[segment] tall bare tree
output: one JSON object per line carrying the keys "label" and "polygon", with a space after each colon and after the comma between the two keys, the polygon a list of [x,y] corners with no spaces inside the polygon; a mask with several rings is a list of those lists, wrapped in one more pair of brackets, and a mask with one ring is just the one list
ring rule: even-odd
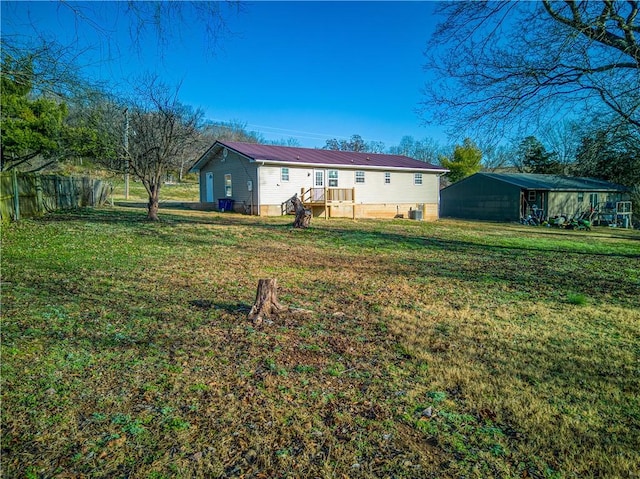
{"label": "tall bare tree", "polygon": [[148,193],[148,219],[158,220],[160,191],[168,171],[180,168],[184,151],[197,141],[199,124],[202,117],[202,112],[191,108],[181,103],[178,98],[179,88],[171,88],[154,77],[144,80],[136,90],[136,98],[127,112],[127,131],[125,131],[125,157],[128,161],[120,167],[127,169],[140,180]]}
{"label": "tall bare tree", "polygon": [[[154,38],[157,43],[159,56],[163,55],[168,45],[181,41],[182,33],[188,28],[200,33],[206,45],[205,53],[211,55],[218,51],[223,38],[233,34],[227,21],[241,12],[246,6],[238,0],[216,1],[171,1],[153,0],[147,1],[127,0],[115,2],[92,2],[67,0],[51,3],[56,7],[62,18],[67,18],[65,14],[71,11],[75,23],[67,27],[75,29],[77,34],[84,27],[96,32],[98,44],[92,45],[81,44],[82,35],[76,35],[75,40],[67,46],[81,57],[84,49],[91,47],[100,47],[104,61],[105,57],[117,56],[132,46],[140,54],[146,53],[142,46],[147,39]],[[50,29],[55,22],[38,23],[29,12],[30,7],[29,2],[2,2],[3,24],[10,25],[18,33],[13,40],[25,41],[30,40],[56,38],[58,31]],[[121,25],[128,26],[130,45],[123,45],[115,34]]]}
{"label": "tall bare tree", "polygon": [[640,131],[640,29],[639,2],[634,0],[574,1],[556,1],[545,0],[538,2],[453,2],[442,5],[438,11],[444,18],[430,41],[425,69],[434,78],[426,88],[422,111],[425,119],[465,128],[473,127],[485,133],[503,133],[508,129],[513,134],[529,132],[552,121],[579,116],[588,121],[630,126]]}
{"label": "tall bare tree", "polygon": [[[0,168],[7,168],[11,165],[38,169],[44,165],[54,167],[57,161],[79,156],[96,159],[113,170],[118,164],[118,158],[123,158],[122,131],[124,106],[107,92],[116,86],[117,81],[108,85],[99,82],[84,71],[85,65],[92,62],[91,54],[96,48],[102,52],[100,63],[106,63],[131,46],[141,54],[141,43],[151,35],[157,40],[160,58],[169,43],[175,43],[185,26],[201,32],[206,42],[205,54],[213,54],[218,50],[220,40],[231,33],[226,20],[242,9],[240,1],[204,2],[199,1],[169,2],[164,1],[82,2],[63,0],[54,5],[60,11],[73,13],[76,22],[68,27],[78,32],[82,26],[93,30],[98,34],[93,45],[80,42],[84,36],[78,35],[67,45],[60,44],[58,31],[51,27],[55,22],[37,23],[29,14],[30,4],[23,2],[7,2],[2,4],[3,28],[0,44],[2,55],[1,77],[3,86],[2,157]],[[37,103],[42,114],[42,104],[68,106],[72,115],[60,114],[61,118],[46,117],[47,123],[29,112],[25,105],[9,105],[8,85],[28,92],[28,98],[23,94],[22,103]],[[130,44],[119,44],[119,36],[113,34],[125,22],[130,30]],[[66,121],[73,123],[73,128],[66,128],[63,135],[58,132]],[[101,130],[99,135],[87,130],[87,126]],[[92,136],[91,141],[85,141],[88,133]],[[55,123],[60,124],[54,132],[52,127]],[[72,142],[72,148],[61,148]],[[183,156],[183,163],[189,159]]]}
{"label": "tall bare tree", "polygon": [[332,150],[377,153],[381,153],[385,151],[385,146],[383,142],[375,141],[366,142],[359,134],[353,134],[349,140],[343,139],[339,140],[335,138],[326,140],[323,149]]}
{"label": "tall bare tree", "polygon": [[486,142],[478,142],[478,146],[482,152],[482,158],[483,168],[488,171],[499,172],[514,167],[515,153],[514,148],[509,144],[497,144],[489,142],[485,143]]}
{"label": "tall bare tree", "polygon": [[562,168],[563,173],[568,173],[573,162],[575,161],[577,149],[580,143],[580,137],[583,132],[581,126],[578,122],[565,120],[553,126],[550,126],[540,133],[540,140],[547,146],[549,150],[556,153],[556,157]]}
{"label": "tall bare tree", "polygon": [[2,53],[2,66],[1,75],[3,79],[8,78],[17,85],[28,86],[32,97],[45,97],[68,100],[70,97],[83,98],[103,86],[82,76],[78,58],[82,53],[68,46],[64,46],[54,40],[44,40],[28,41],[15,35],[3,35],[0,39],[0,45]]}
{"label": "tall bare tree", "polygon": [[406,135],[401,138],[399,145],[389,147],[389,153],[407,156],[422,161],[434,164],[437,164],[440,156],[446,156],[446,151],[435,139],[427,137],[422,140],[415,140],[413,136]]}
{"label": "tall bare tree", "polygon": [[364,152],[368,151],[366,142],[364,140],[360,135],[354,133],[349,140],[339,140],[335,138],[326,140],[325,145],[322,149],[333,150],[347,151],[360,152]]}

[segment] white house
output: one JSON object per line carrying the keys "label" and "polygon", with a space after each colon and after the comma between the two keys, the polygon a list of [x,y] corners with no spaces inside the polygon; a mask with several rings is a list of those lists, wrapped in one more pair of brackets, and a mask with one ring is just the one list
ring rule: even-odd
{"label": "white house", "polygon": [[217,141],[195,162],[190,171],[199,172],[200,184],[200,200],[203,208],[230,210],[265,216],[286,214],[286,201],[296,193],[307,207],[313,211],[314,216],[366,218],[392,218],[398,215],[420,217],[426,220],[438,219],[440,178],[448,170],[404,156],[276,146],[246,143]]}

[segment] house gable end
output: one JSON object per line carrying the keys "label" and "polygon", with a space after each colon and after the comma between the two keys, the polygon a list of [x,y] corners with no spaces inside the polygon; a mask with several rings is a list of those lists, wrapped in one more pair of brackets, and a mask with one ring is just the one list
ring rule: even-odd
{"label": "house gable end", "polygon": [[194,164],[189,170],[189,172],[198,172],[201,170],[206,168],[209,162],[213,160],[216,156],[223,148],[227,148],[241,156],[250,161],[255,161],[255,159],[249,156],[242,152],[230,147],[226,144],[217,140]]}

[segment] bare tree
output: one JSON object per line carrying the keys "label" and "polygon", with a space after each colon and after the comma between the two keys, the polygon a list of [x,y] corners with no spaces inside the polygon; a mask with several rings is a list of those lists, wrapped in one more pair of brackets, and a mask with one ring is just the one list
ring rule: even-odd
{"label": "bare tree", "polygon": [[[154,35],[158,45],[158,55],[162,56],[167,46],[180,41],[180,33],[188,28],[202,33],[206,46],[204,53],[212,55],[219,51],[221,39],[232,34],[227,22],[229,18],[243,10],[243,4],[238,1],[215,2],[211,1],[163,1],[81,2],[63,0],[53,4],[60,10],[72,11],[75,20],[74,24],[67,27],[77,30],[75,39],[64,45],[57,40],[59,32],[53,28],[54,22],[37,23],[29,14],[29,2],[3,2],[3,31],[0,40],[3,62],[2,77],[8,76],[22,84],[30,84],[34,96],[55,96],[65,100],[91,95],[96,91],[107,91],[107,84],[88,77],[83,71],[86,65],[96,61],[91,57],[93,50],[100,49],[100,62],[104,63],[120,56],[123,51],[132,48],[142,55],[141,43],[147,36]],[[82,43],[79,33],[82,26],[97,32],[97,38],[94,44]],[[118,44],[117,27],[123,23],[128,26],[130,34],[130,44]]]}
{"label": "bare tree", "polygon": [[149,77],[136,90],[137,97],[132,106],[127,112],[128,118],[128,133],[125,140],[127,164],[121,166],[130,169],[131,173],[141,181],[148,194],[148,219],[158,220],[160,190],[169,170],[179,168],[185,150],[197,140],[198,129],[202,114],[181,103],[178,98],[179,88],[173,89],[160,82],[154,77]]}
{"label": "bare tree", "polygon": [[[51,133],[50,127],[43,133],[24,127],[10,138],[7,134],[7,113],[11,112],[3,105],[3,144],[2,168],[10,158],[14,164],[24,161],[37,162],[33,168],[53,165],[57,162],[76,156],[100,154],[98,161],[115,170],[124,156],[122,143],[123,105],[109,97],[107,86],[85,75],[83,62],[91,62],[91,51],[99,47],[102,54],[99,60],[103,63],[131,46],[139,52],[142,39],[155,34],[160,56],[168,44],[176,42],[185,25],[202,33],[207,43],[206,54],[214,54],[219,48],[220,39],[231,33],[226,21],[233,12],[242,10],[240,2],[198,2],[129,1],[121,2],[79,2],[64,0],[54,4],[59,10],[71,10],[76,24],[68,26],[78,32],[81,26],[94,30],[98,35],[95,44],[82,44],[79,34],[66,46],[55,40],[58,32],[51,29],[52,22],[39,24],[30,17],[28,3],[13,2],[3,6],[3,33],[1,38],[2,64],[1,74],[3,85],[10,83],[18,88],[29,88],[29,98],[39,102],[52,101],[67,105],[72,114],[68,119],[76,128],[67,128],[64,135]],[[131,45],[115,44],[113,32],[123,21],[129,26]],[[100,136],[91,139],[90,146],[82,137],[82,128],[88,124],[100,130]],[[30,139],[29,148],[12,147],[6,139]],[[79,139],[73,150],[60,148],[61,140],[74,140]],[[33,144],[34,131],[43,138],[37,146]],[[3,88],[3,100],[7,91]],[[108,88],[114,89],[113,81]]]}
{"label": "bare tree", "polygon": [[103,85],[82,76],[79,58],[83,53],[52,40],[25,41],[17,36],[3,35],[0,39],[0,45],[2,53],[2,67],[1,74],[3,78],[9,78],[18,85],[30,86],[30,95],[34,97],[44,97],[67,100],[71,98],[85,99],[96,91],[102,89]]}
{"label": "bare tree", "polygon": [[478,145],[483,154],[482,161],[483,165],[483,169],[490,171],[497,172],[503,171],[507,169],[513,168],[516,160],[516,154],[513,147],[507,144],[498,144],[479,141]]}
{"label": "bare tree", "polygon": [[563,173],[568,173],[570,167],[575,160],[578,147],[580,143],[581,127],[574,121],[565,120],[552,127],[550,127],[541,132],[541,140],[550,150],[556,152],[556,157],[562,168]]}
{"label": "bare tree", "polygon": [[368,145],[360,135],[354,133],[349,140],[339,140],[335,138],[326,140],[325,145],[322,149],[331,150],[349,151],[358,152],[368,152]]}
{"label": "bare tree", "polygon": [[381,154],[385,152],[386,148],[385,143],[381,141],[369,141],[366,146],[368,152]]}
{"label": "bare tree", "polygon": [[[128,27],[131,47],[142,55],[143,41],[151,36],[155,38],[158,46],[158,53],[162,56],[168,45],[181,41],[181,33],[187,28],[201,33],[206,46],[205,53],[213,55],[221,48],[221,39],[233,34],[228,22],[230,18],[244,10],[245,4],[239,1],[144,1],[130,0],[115,2],[89,2],[66,0],[51,3],[60,13],[62,18],[67,18],[65,14],[71,11],[75,23],[68,26],[78,32],[83,28],[89,28],[97,34],[99,44],[92,47],[100,47],[103,57],[117,56],[130,47],[117,43],[115,32],[123,24]],[[51,23],[39,24],[28,14],[29,2],[3,2],[3,24],[11,25],[23,39],[48,39],[56,36],[56,30],[50,30]],[[76,35],[75,40],[68,46],[77,52],[88,47],[80,44],[81,35]]]}
{"label": "bare tree", "polygon": [[237,120],[232,120],[227,122],[208,122],[203,129],[203,134],[209,137],[209,147],[215,140],[224,141],[255,143],[266,143],[266,140],[257,132],[248,130],[247,123]]}
{"label": "bare tree", "polygon": [[232,11],[240,12],[244,5],[239,1],[183,1],[179,2],[171,1],[146,1],[128,0],[122,4],[126,6],[125,13],[130,19],[130,30],[132,39],[136,45],[140,45],[141,38],[150,30],[154,32],[161,50],[165,49],[181,29],[175,27],[197,24],[207,42],[207,51],[214,54],[220,47],[220,40],[224,37],[232,34],[227,22],[228,17]]}
{"label": "bare tree", "polygon": [[447,152],[437,141],[432,138],[427,137],[422,140],[415,140],[413,136],[406,135],[401,138],[399,145],[390,147],[389,152],[393,154],[408,156],[415,159],[433,164],[437,164],[440,156],[446,156]]}
{"label": "bare tree", "polygon": [[503,134],[507,130],[516,133],[576,116],[640,128],[640,48],[637,35],[640,31],[639,1],[574,1],[554,2],[544,0],[540,2],[449,2],[438,10],[445,18],[432,37],[425,68],[434,78],[426,88],[422,111],[425,121],[435,121],[466,128],[472,126],[485,133]]}

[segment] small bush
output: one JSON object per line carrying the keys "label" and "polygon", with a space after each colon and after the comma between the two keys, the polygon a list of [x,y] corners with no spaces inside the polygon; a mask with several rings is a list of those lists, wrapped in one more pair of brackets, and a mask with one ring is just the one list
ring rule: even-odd
{"label": "small bush", "polygon": [[568,302],[575,305],[582,306],[587,304],[587,298],[584,294],[578,293],[568,293],[567,298]]}

